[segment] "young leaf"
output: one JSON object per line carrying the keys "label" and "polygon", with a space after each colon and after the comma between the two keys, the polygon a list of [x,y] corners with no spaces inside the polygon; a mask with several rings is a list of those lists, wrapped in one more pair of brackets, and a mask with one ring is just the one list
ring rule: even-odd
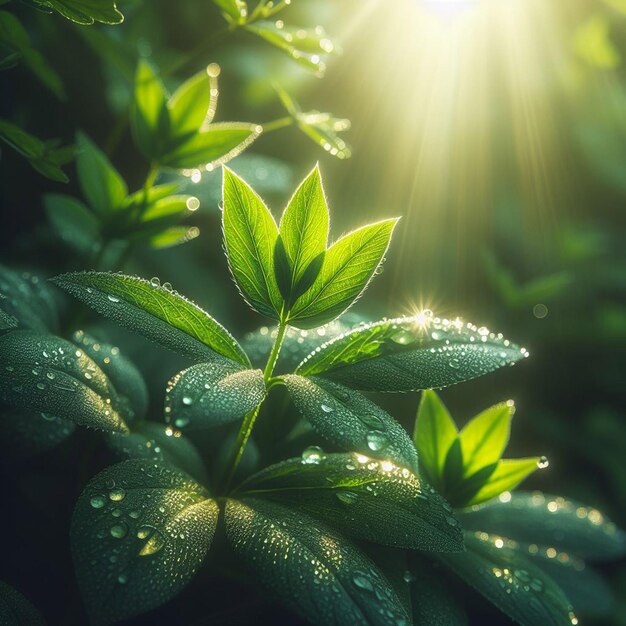
{"label": "young leaf", "polygon": [[43,196],[44,207],[49,221],[57,236],[68,245],[72,247],[81,254],[85,255],[92,252],[97,244],[100,237],[100,229],[98,220],[83,203],[78,200],[66,195],[50,193]]}
{"label": "young leaf", "polygon": [[211,92],[211,76],[214,66],[210,66],[207,70],[199,72],[183,83],[174,93],[167,103],[170,113],[172,134],[179,136],[196,133],[207,119],[212,99]]}
{"label": "young leaf", "polygon": [[150,237],[149,241],[151,246],[156,249],[162,249],[184,244],[198,237],[200,233],[199,229],[196,227],[175,226],[166,229],[159,233]]}
{"label": "young leaf", "polygon": [[76,331],[72,338],[73,342],[85,351],[88,356],[96,363],[109,379],[118,393],[126,398],[132,407],[135,419],[140,419],[145,416],[148,405],[148,391],[142,375],[133,363],[121,354],[118,347],[99,341],[83,331]]}
{"label": "young leaf", "polygon": [[0,580],[0,623],[7,626],[44,626],[45,622],[44,618],[28,599],[15,589],[4,582]]}
{"label": "young leaf", "polygon": [[173,597],[183,589],[199,568],[212,542],[219,514],[218,505],[209,496],[205,489],[184,473],[165,464],[146,460],[128,460],[108,468],[96,476],[85,488],[77,502],[73,517],[70,535],[77,576],[84,600],[92,618],[100,623],[111,623],[131,617],[159,606]]}
{"label": "young leaf", "polygon": [[[280,236],[289,265],[290,272],[289,281],[289,293],[294,293],[310,265],[325,252],[329,226],[329,215],[318,165],[302,182],[291,198],[281,218],[279,230]],[[315,281],[315,275],[310,282]]]}
{"label": "young leaf", "polygon": [[154,281],[149,282],[140,278],[104,272],[81,272],[57,276],[53,282],[100,313],[109,317],[121,325],[136,331],[170,349],[201,361],[209,361],[222,356],[249,367],[249,361],[243,350],[231,335],[205,311],[179,294]]}
{"label": "young leaf", "polygon": [[313,623],[328,626],[358,625],[379,626],[409,625],[409,618],[387,579],[364,554],[340,535],[316,521],[279,505],[251,498],[239,501],[230,499],[226,500],[225,517],[226,535],[234,551],[243,558],[254,573],[257,580],[261,581],[291,609]]}
{"label": "young leaf", "polygon": [[332,320],[347,310],[363,292],[379,266],[382,262],[397,220],[391,219],[361,228],[341,238],[326,251],[319,273],[313,284],[296,302],[292,308],[289,317],[289,323],[300,328],[310,328],[319,326]]}
{"label": "young leaf", "polygon": [[244,299],[258,312],[276,320],[280,315],[282,307],[282,299],[275,278],[273,258],[278,229],[271,214],[261,199],[245,182],[229,169],[225,167],[223,171],[223,226],[225,246],[229,264],[233,277]]}
{"label": "young leaf", "polygon": [[418,460],[414,445],[405,430],[385,411],[359,393],[332,382],[320,378],[310,379],[295,375],[285,375],[283,380],[295,405],[305,419],[309,421],[318,434],[342,448],[351,451],[358,451],[368,456],[393,461],[399,465],[417,471]]}
{"label": "young leaf", "polygon": [[302,375],[322,374],[348,386],[364,390],[395,392],[439,388],[471,379],[516,362],[529,355],[526,350],[483,328],[461,322],[429,317],[422,313],[416,316],[386,320],[366,325],[331,340],[305,358],[295,371]]}
{"label": "young leaf", "polygon": [[401,468],[388,461],[378,461],[360,454],[324,454],[308,449],[301,458],[287,460],[265,469],[246,480],[236,491],[246,496],[257,497],[273,500],[322,520],[342,532],[355,538],[391,546],[420,550],[453,551],[463,550],[462,536],[458,523],[451,513],[451,507],[431,489],[422,485],[420,479],[406,468]]}
{"label": "young leaf", "polygon": [[465,533],[466,552],[457,554],[441,554],[437,556],[470,585],[506,614],[522,626],[571,626],[578,623],[568,599],[557,585],[545,572],[508,545],[504,539],[483,533]]}
{"label": "young leaf", "polygon": [[117,9],[115,0],[35,0],[36,3],[45,7],[49,7],[55,10],[66,18],[79,24],[86,25],[90,25],[96,22],[112,25],[121,23],[124,17]]}
{"label": "young leaf", "polygon": [[433,390],[425,390],[422,395],[415,423],[414,441],[420,460],[420,470],[430,484],[439,490],[443,487],[441,479],[447,454],[457,435],[457,427],[445,406]]}
{"label": "young leaf", "polygon": [[101,150],[83,133],[78,133],[77,138],[78,151],[76,159],[80,186],[85,199],[98,215],[105,216],[115,210],[123,204],[128,194],[126,183]]}
{"label": "young leaf", "polygon": [[489,500],[496,497],[505,492],[513,490],[517,486],[531,474],[537,470],[541,461],[540,457],[531,457],[533,458],[515,459],[501,459],[485,483],[466,504],[471,505],[478,504]]}
{"label": "young leaf", "polygon": [[166,418],[180,428],[207,428],[240,420],[264,400],[266,391],[262,370],[243,369],[233,362],[222,362],[197,364],[179,373],[169,382],[165,402]]}
{"label": "young leaf", "polygon": [[489,533],[503,534],[519,542],[551,546],[585,558],[606,560],[623,556],[626,552],[626,535],[597,510],[568,499],[543,494],[539,492],[504,493],[499,499],[475,506],[462,514],[462,525],[469,530],[483,530]]}
{"label": "young leaf", "polygon": [[462,450],[464,475],[469,476],[481,469],[499,461],[509,441],[511,420],[515,410],[513,401],[507,401],[488,408],[470,420],[460,432],[459,437]]}
{"label": "young leaf", "polygon": [[221,8],[225,17],[228,19],[233,21],[238,24],[245,22],[247,15],[247,6],[245,0],[213,0],[214,4]]}
{"label": "young leaf", "polygon": [[0,370],[10,374],[0,379],[0,400],[15,407],[45,412],[72,421],[77,424],[112,432],[117,431],[124,432],[128,430],[124,420],[127,416],[119,402],[116,391],[104,373],[84,352],[71,343],[57,337],[39,334],[29,331],[13,331],[0,337]]}
{"label": "young leaf", "polygon": [[132,431],[127,434],[111,433],[106,439],[108,447],[121,459],[150,459],[171,465],[187,473],[202,484],[207,484],[207,475],[205,466],[199,453],[193,444],[176,429],[159,423],[142,420],[132,425]]}

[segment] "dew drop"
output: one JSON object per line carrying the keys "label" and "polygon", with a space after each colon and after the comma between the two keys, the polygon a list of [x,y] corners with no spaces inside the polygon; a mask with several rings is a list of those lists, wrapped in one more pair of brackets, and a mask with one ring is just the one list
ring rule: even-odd
{"label": "dew drop", "polygon": [[115,538],[121,539],[125,537],[128,531],[128,527],[125,523],[121,522],[112,526],[110,530],[110,534]]}
{"label": "dew drop", "polygon": [[120,301],[117,297],[110,294],[108,294],[108,300],[114,303],[118,303]]}
{"label": "dew drop", "polygon": [[358,498],[358,494],[354,492],[348,491],[339,491],[335,494],[338,500],[345,504],[350,505],[356,502]]}
{"label": "dew drop", "polygon": [[372,592],[374,589],[373,585],[370,579],[363,573],[358,572],[354,574],[352,579],[355,586],[361,589]]}
{"label": "dew drop", "polygon": [[320,447],[316,446],[312,446],[306,448],[302,453],[302,462],[306,464],[318,464],[324,457],[323,451]]}
{"label": "dew drop", "polygon": [[387,436],[382,431],[374,430],[367,433],[366,438],[368,448],[373,451],[378,451],[382,450],[387,447],[388,443]]}
{"label": "dew drop", "polygon": [[104,496],[100,495],[96,495],[91,498],[90,501],[91,506],[96,509],[99,509],[104,507],[106,503],[106,500]]}
{"label": "dew drop", "polygon": [[160,287],[160,279],[157,277],[152,277],[150,281],[150,284],[154,287]]}
{"label": "dew drop", "polygon": [[322,411],[326,413],[330,413],[333,411],[332,407],[329,406],[325,404],[322,404],[321,407],[320,407]]}
{"label": "dew drop", "polygon": [[543,456],[541,456],[537,462],[537,467],[540,469],[544,469],[548,467],[549,465],[549,461],[547,457]]}
{"label": "dew drop", "polygon": [[193,403],[193,399],[192,398],[188,396],[184,396],[182,399],[182,403],[187,406],[189,406]]}
{"label": "dew drop", "polygon": [[110,500],[117,502],[121,501],[125,498],[126,494],[124,490],[120,488],[112,490],[109,494],[109,495]]}

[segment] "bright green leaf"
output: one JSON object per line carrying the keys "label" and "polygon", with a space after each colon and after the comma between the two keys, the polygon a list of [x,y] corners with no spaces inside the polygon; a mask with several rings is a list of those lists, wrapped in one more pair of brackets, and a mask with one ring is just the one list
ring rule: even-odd
{"label": "bright green leaf", "polygon": [[[111,623],[143,613],[164,603],[182,590],[198,570],[212,542],[220,510],[215,501],[210,499],[206,490],[184,473],[165,464],[149,460],[128,460],[108,468],[99,474],[86,486],[77,503],[73,516],[70,536],[78,580],[87,609],[93,619],[101,623]],[[115,509],[121,511],[118,517],[112,514]]]}
{"label": "bright green leaf", "polygon": [[301,458],[287,460],[265,469],[246,480],[236,491],[244,495],[270,499],[318,518],[349,536],[390,546],[421,550],[456,551],[463,549],[461,532],[457,522],[451,513],[451,508],[440,496],[424,485],[415,474],[388,461],[378,461],[364,455],[354,453],[325,455],[317,449],[307,449]]}
{"label": "bright green leaf", "polygon": [[249,362],[243,350],[227,330],[199,307],[176,292],[155,281],[149,282],[140,278],[104,272],[79,272],[56,277],[53,282],[100,313],[109,317],[121,325],[136,331],[170,349],[198,360],[210,361],[216,358],[216,354],[248,366]]}
{"label": "bright green leaf", "polygon": [[300,328],[316,327],[328,322],[345,312],[364,291],[383,259],[391,238],[397,219],[390,219],[358,229],[338,240],[326,251],[320,271],[312,286],[297,300],[290,312],[289,323]]}
{"label": "bright green leaf", "polygon": [[180,428],[206,428],[240,420],[264,400],[266,391],[262,370],[245,369],[232,362],[199,363],[177,374],[168,385],[165,403],[166,418]]}
{"label": "bright green leaf", "polygon": [[116,391],[102,370],[81,350],[71,343],[57,337],[26,331],[14,331],[0,337],[0,371],[11,374],[0,379],[0,400],[15,407],[44,412],[69,420],[77,424],[110,432],[128,430],[124,420],[127,416],[119,402]]}
{"label": "bright green leaf", "polygon": [[62,241],[84,255],[92,253],[100,238],[100,227],[97,219],[82,202],[70,196],[52,193],[43,195],[43,202],[47,217],[54,231]]}
{"label": "bright green leaf", "polygon": [[335,383],[320,378],[310,379],[295,375],[288,375],[282,377],[294,403],[304,418],[308,420],[319,435],[346,450],[360,452],[368,456],[393,461],[402,466],[417,470],[417,454],[410,438],[404,429],[385,411],[359,393]]}
{"label": "bright green leaf", "polygon": [[365,325],[330,341],[304,359],[297,369],[297,373],[304,375],[323,374],[338,382],[358,389],[377,391],[405,391],[444,387],[480,376],[518,361],[529,354],[525,350],[484,328],[477,328],[471,324],[430,317],[422,313],[416,316],[386,320]]}
{"label": "bright green leaf", "polygon": [[66,18],[79,24],[86,25],[90,25],[96,22],[100,22],[104,24],[118,24],[122,22],[124,17],[117,9],[115,0],[34,0],[39,4],[45,7],[49,7],[55,10]]}
{"label": "bright green leaf", "polygon": [[540,457],[531,457],[533,458],[515,459],[504,459],[500,460],[486,482],[474,496],[469,500],[468,504],[471,505],[487,501],[498,496],[504,492],[509,491],[517,487],[520,483],[537,470],[541,461]]}
{"label": "bright green leaf", "polygon": [[260,313],[276,319],[281,315],[282,299],[275,279],[273,258],[278,229],[272,215],[259,196],[240,178],[228,168],[224,168],[223,211],[223,226],[225,247],[232,275],[242,295],[251,306]]}
{"label": "bright green leaf", "polygon": [[212,0],[222,10],[224,15],[227,19],[229,18],[237,24],[244,22],[247,16],[247,6],[245,0]]}
{"label": "bright green leaf", "polygon": [[166,229],[157,234],[150,237],[150,246],[157,249],[163,249],[187,243],[198,237],[200,233],[198,227],[175,226]]}
{"label": "bright green leaf", "polygon": [[15,589],[4,582],[0,580],[0,623],[6,626],[44,626],[45,622],[44,618],[28,599]]}
{"label": "bright green leaf", "polygon": [[361,551],[331,529],[314,520],[276,504],[250,498],[242,501],[227,499],[225,511],[226,535],[234,551],[245,561],[259,581],[280,597],[287,606],[305,618],[327,626],[344,626],[348,624],[356,626],[409,625],[409,618],[387,579]]}
{"label": "bright green leaf", "polygon": [[183,83],[174,93],[167,103],[170,113],[172,135],[179,136],[196,133],[207,119],[211,108],[212,96],[211,74],[209,72],[213,66],[209,66],[209,70],[199,72]]}

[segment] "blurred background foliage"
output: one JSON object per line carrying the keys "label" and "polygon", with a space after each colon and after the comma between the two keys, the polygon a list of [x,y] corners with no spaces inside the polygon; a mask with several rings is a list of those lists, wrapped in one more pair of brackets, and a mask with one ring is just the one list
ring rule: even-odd
{"label": "blurred background foliage", "polygon": [[[319,159],[333,215],[332,236],[372,220],[402,215],[381,279],[375,282],[358,307],[371,319],[429,308],[441,315],[477,320],[523,344],[533,357],[518,368],[444,391],[443,397],[455,415],[468,417],[487,405],[511,396],[519,407],[511,452],[516,456],[546,454],[551,470],[532,477],[528,486],[572,497],[603,509],[622,527],[626,525],[625,405],[626,333],[626,3],[622,0],[393,0],[294,0],[284,15],[291,25],[321,25],[341,53],[328,56],[323,78],[242,28],[229,35],[218,7],[206,0],[122,0],[118,4],[126,19],[122,25],[81,27],[14,1],[3,7],[19,18],[27,36],[16,36],[15,25],[1,18],[0,34],[12,67],[0,74],[0,115],[43,139],[58,138],[63,146],[73,143],[77,129],[85,132],[104,150],[134,191],[142,185],[147,167],[131,142],[127,113],[137,57],[145,57],[160,67],[170,88],[212,62],[221,66],[217,121],[234,119],[262,124],[287,116],[274,82],[289,93],[304,111],[320,110],[351,121],[351,130],[341,134],[351,146],[352,158],[334,159],[291,124],[262,136],[230,165],[258,190],[278,214],[294,186]],[[219,208],[221,173],[215,170],[185,181],[184,191],[201,199],[191,221],[201,235],[183,247],[135,253],[124,270],[170,282],[243,335],[263,322],[241,304],[222,253]],[[63,166],[70,180],[66,185],[36,175],[22,156],[3,145],[0,160],[0,260],[28,269],[43,268],[47,274],[90,266],[70,254],[45,221],[42,194],[50,191],[79,195],[74,165]],[[54,482],[68,462],[57,448],[31,463],[20,479],[35,508],[45,509],[51,520],[79,491]],[[117,329],[109,331],[139,364],[152,386],[154,420],[161,417],[165,381],[183,366],[175,357],[161,353]],[[626,624],[626,565],[618,563],[607,570],[622,600],[611,624]],[[419,399],[414,394],[381,401],[408,427]],[[45,557],[67,564],[68,546],[56,544]],[[59,624],[69,594],[51,580],[48,592],[59,593]],[[55,533],[34,523],[18,531],[52,538]],[[198,578],[175,604],[178,608],[207,581]]]}

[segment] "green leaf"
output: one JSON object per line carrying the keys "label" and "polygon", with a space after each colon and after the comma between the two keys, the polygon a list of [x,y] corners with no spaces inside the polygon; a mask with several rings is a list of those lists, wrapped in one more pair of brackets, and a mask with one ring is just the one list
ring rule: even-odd
{"label": "green leaf", "polygon": [[122,206],[128,193],[126,183],[101,150],[83,133],[78,133],[77,138],[78,153],[76,158],[80,186],[85,198],[90,206],[101,216],[105,216]]}
{"label": "green leaf", "polygon": [[441,491],[443,484],[441,479],[447,454],[457,435],[457,427],[445,406],[436,393],[431,390],[425,390],[422,395],[416,419],[413,439],[420,459],[420,470],[434,487]]}
{"label": "green leaf", "polygon": [[196,227],[177,226],[168,228],[157,234],[150,237],[150,246],[157,249],[162,249],[184,244],[198,237],[200,233],[199,229]]}
{"label": "green leaf", "polygon": [[[144,188],[128,196],[120,210],[132,212],[145,206],[145,212],[151,211],[154,204],[166,199],[170,196],[177,198],[185,197],[189,198],[193,196],[179,195],[175,195],[179,188],[179,183],[165,183],[167,184],[154,185],[148,189],[147,198],[147,202]],[[142,218],[146,217],[142,214]]]}
{"label": "green leaf", "polygon": [[226,500],[225,517],[226,535],[234,551],[245,560],[255,576],[291,609],[313,623],[330,626],[359,625],[383,625],[396,626],[409,624],[409,618],[387,579],[363,553],[337,533],[314,520],[273,503],[249,498],[241,501]]}
{"label": "green leaf", "polygon": [[200,363],[180,372],[169,382],[165,402],[166,418],[180,428],[206,428],[238,421],[262,402],[267,394],[262,370],[244,369],[232,362],[218,362],[216,363]]}
{"label": "green leaf", "polygon": [[125,414],[113,386],[99,367],[81,350],[71,343],[53,336],[42,335],[29,331],[13,331],[0,337],[0,370],[10,374],[0,379],[0,400],[15,407],[45,412],[71,421],[77,424],[107,431],[126,431]]}
{"label": "green leaf", "polygon": [[259,196],[240,178],[228,168],[224,168],[223,209],[223,221],[224,241],[230,269],[234,279],[242,295],[249,305],[262,314],[276,319],[281,315],[282,299],[275,278],[273,258],[278,229],[272,215]]}
{"label": "green leaf", "polygon": [[192,170],[197,168],[211,170],[235,157],[245,150],[261,134],[261,127],[255,124],[240,122],[225,122],[211,124],[203,130],[192,135],[190,139],[170,150],[159,158],[159,163],[164,166],[179,170]]}
{"label": "green leaf", "polygon": [[398,464],[416,471],[418,463],[414,445],[405,430],[385,411],[359,393],[332,382],[320,378],[310,379],[295,375],[287,375],[282,378],[298,410],[311,424],[317,433],[326,439],[346,450],[360,452],[368,456],[393,461]]}
{"label": "green leaf", "polygon": [[293,195],[281,217],[279,229],[281,238],[290,268],[290,293],[295,291],[311,264],[325,252],[328,235],[329,223],[329,214],[322,183],[319,167],[317,165],[302,182]]}
{"label": "green leaf", "polygon": [[328,322],[345,312],[364,291],[383,259],[389,244],[397,219],[390,219],[358,229],[338,240],[326,251],[320,271],[312,286],[297,300],[290,312],[289,323],[301,328],[316,327]]}
{"label": "green leaf", "polygon": [[0,580],[0,622],[5,626],[44,626],[45,622],[44,618],[28,599],[15,589],[4,582]]}
{"label": "green leaf", "polygon": [[140,278],[104,272],[80,272],[61,275],[53,279],[55,283],[100,313],[109,317],[121,325],[136,331],[170,349],[201,361],[214,360],[218,354],[249,367],[249,362],[243,350],[231,335],[205,311],[176,292],[154,281],[149,282]]}
{"label": "green leaf", "polygon": [[198,451],[188,438],[184,437],[180,431],[164,424],[142,420],[133,424],[131,432],[127,434],[113,433],[107,436],[107,446],[121,459],[150,459],[168,464],[187,473],[202,484],[207,484],[207,475],[205,466]]}
{"label": "green leaf", "polygon": [[464,475],[469,476],[481,469],[499,461],[509,441],[511,420],[515,410],[514,401],[506,401],[490,407],[471,419],[461,431],[459,435],[462,450]]}
{"label": "green leaf", "polygon": [[522,626],[571,626],[577,622],[570,603],[556,583],[541,569],[510,546],[505,544],[505,540],[483,533],[471,533],[465,532],[466,553],[441,554],[437,556],[470,585],[511,618]]}
{"label": "green leaf", "polygon": [[53,292],[46,281],[42,278],[29,272],[19,273],[4,266],[0,265],[0,291],[4,297],[0,301],[0,307],[6,314],[15,319],[20,327],[43,332],[54,331],[58,325],[57,307]]}
{"label": "green leaf", "polygon": [[513,490],[517,486],[531,474],[537,470],[541,461],[540,457],[531,457],[533,458],[515,459],[504,459],[500,460],[484,485],[480,489],[466,504],[472,505],[487,501],[498,496],[504,492]]}
{"label": "green leaf", "polygon": [[143,59],[138,64],[135,78],[134,97],[134,105],[131,118],[134,136],[138,146],[146,158],[152,161],[157,161],[163,152],[165,142],[169,135],[170,126],[169,111],[167,107],[165,89],[151,65]]}
{"label": "green leaf", "polygon": [[43,195],[43,202],[47,217],[57,236],[65,243],[84,255],[92,252],[100,239],[100,227],[97,219],[81,201],[66,195],[53,193]]}
{"label": "green leaf", "polygon": [[484,328],[477,328],[471,324],[431,317],[423,313],[416,316],[385,320],[365,325],[330,341],[304,359],[295,371],[302,375],[323,374],[338,382],[359,389],[375,391],[413,391],[431,388],[439,388],[471,379],[514,363],[529,355],[527,351]]}
{"label": "green leaf", "polygon": [[519,542],[550,546],[589,559],[606,560],[623,556],[626,552],[626,535],[601,513],[595,509],[565,498],[547,495],[540,492],[519,492],[511,494],[506,491],[499,499],[475,506],[462,514],[462,525],[469,530],[481,530],[504,535]]}
{"label": "green leaf", "polygon": [[74,423],[54,416],[47,413],[28,411],[30,410],[2,407],[0,411],[0,438],[3,443],[3,457],[8,460],[22,461],[42,453],[58,445],[67,439],[74,431],[76,427]]}
{"label": "green leaf", "polygon": [[198,570],[212,542],[220,510],[215,501],[210,499],[206,490],[184,473],[165,464],[146,460],[129,460],[108,468],[91,480],[79,497],[73,516],[70,536],[77,577],[88,612],[98,623],[111,623],[140,614],[163,604],[182,590]]}
{"label": "green leaf", "polygon": [[229,18],[237,24],[244,23],[247,16],[247,6],[245,0],[212,0],[222,10],[224,15],[227,19]]}
{"label": "green leaf", "polygon": [[[6,312],[1,308],[0,308],[0,331],[16,328],[18,325],[18,320],[10,314]],[[0,307],[1,307],[2,303],[1,301],[7,299],[4,295],[0,293]]]}
{"label": "green leaf", "polygon": [[463,550],[462,536],[458,523],[451,513],[451,507],[429,487],[423,485],[415,474],[388,461],[377,461],[360,453],[323,455],[318,449],[307,449],[301,458],[287,460],[267,468],[246,480],[236,491],[245,497],[249,496],[270,499],[318,518],[344,533],[355,538],[391,546],[421,550],[452,551]]}
{"label": "green leaf", "polygon": [[122,355],[118,347],[98,340],[94,337],[81,330],[73,334],[72,341],[83,350],[96,363],[109,379],[118,393],[126,398],[131,404],[135,419],[140,419],[145,416],[148,406],[148,391],[143,377],[137,368],[129,359]]}
{"label": "green leaf", "polygon": [[121,23],[124,17],[117,9],[115,0],[34,0],[39,4],[45,7],[49,7],[55,10],[67,19],[82,25],[90,25],[95,22],[99,22],[112,25]]}
{"label": "green leaf", "polygon": [[213,65],[207,69],[197,73],[182,84],[167,102],[170,114],[172,135],[181,136],[195,133],[201,128],[209,113],[212,100],[211,91],[211,74]]}

